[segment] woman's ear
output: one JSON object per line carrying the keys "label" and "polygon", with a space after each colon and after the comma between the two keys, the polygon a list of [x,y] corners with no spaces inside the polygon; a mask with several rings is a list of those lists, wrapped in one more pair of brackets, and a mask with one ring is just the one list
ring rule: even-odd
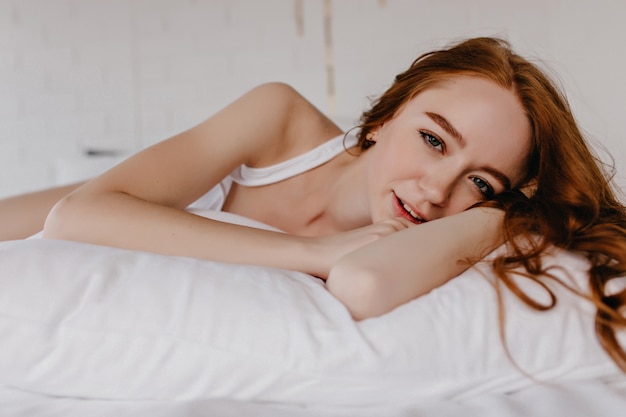
{"label": "woman's ear", "polygon": [[376,139],[378,135],[378,132],[381,126],[379,126],[374,129],[370,130],[366,135],[365,140],[366,141],[370,144],[370,146],[376,143]]}
{"label": "woman's ear", "polygon": [[376,140],[375,139],[377,135],[377,130],[372,130],[367,133],[364,139],[363,145],[363,149],[367,149],[372,146],[376,144]]}

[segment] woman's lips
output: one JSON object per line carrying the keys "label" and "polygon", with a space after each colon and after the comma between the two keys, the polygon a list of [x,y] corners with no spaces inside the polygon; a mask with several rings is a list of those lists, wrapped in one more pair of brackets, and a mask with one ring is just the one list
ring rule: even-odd
{"label": "woman's lips", "polygon": [[412,210],[409,206],[396,196],[396,203],[394,208],[397,215],[405,218],[414,223],[419,224],[426,222],[427,221],[417,213]]}

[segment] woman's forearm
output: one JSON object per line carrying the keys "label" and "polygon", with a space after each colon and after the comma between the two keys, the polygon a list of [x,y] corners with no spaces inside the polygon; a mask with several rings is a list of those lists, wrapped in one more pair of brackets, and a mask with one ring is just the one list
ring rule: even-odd
{"label": "woman's forearm", "polygon": [[30,236],[42,230],[46,217],[53,206],[62,198],[77,188],[81,184],[72,184],[23,194],[0,200],[0,241],[5,240],[22,239]]}
{"label": "woman's forearm", "polygon": [[464,212],[403,230],[385,237],[346,255],[331,270],[327,283],[329,290],[346,305],[355,319],[361,319],[382,314],[429,291],[461,273],[502,243],[501,225],[504,214],[501,210],[489,208],[475,208]]}
{"label": "woman's forearm", "polygon": [[208,219],[178,209],[150,203],[124,193],[99,194],[92,198],[87,192],[64,199],[52,210],[45,224],[44,237],[79,241],[128,249],[148,251],[168,255],[193,257],[217,261],[268,266],[297,270],[313,274],[320,273],[318,264],[308,249],[309,239],[276,232],[230,224]]}

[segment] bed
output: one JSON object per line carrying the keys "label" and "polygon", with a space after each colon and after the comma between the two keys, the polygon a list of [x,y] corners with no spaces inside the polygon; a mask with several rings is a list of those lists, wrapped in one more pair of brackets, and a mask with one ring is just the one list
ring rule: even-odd
{"label": "bed", "polygon": [[[0,415],[5,416],[265,416],[492,416],[626,416],[626,378],[602,350],[593,331],[594,306],[553,285],[560,302],[548,312],[532,311],[504,290],[505,308],[504,336],[500,333],[494,280],[487,263],[480,263],[445,285],[378,318],[354,322],[344,307],[326,291],[323,281],[299,272],[160,255],[80,243],[33,238],[0,243]],[[555,266],[554,273],[578,289],[585,289],[586,260],[576,254],[555,250],[545,255],[544,263]],[[217,212],[196,212],[196,214],[255,227],[265,227],[248,219]],[[540,287],[522,281],[524,288],[539,299],[547,295]]]}

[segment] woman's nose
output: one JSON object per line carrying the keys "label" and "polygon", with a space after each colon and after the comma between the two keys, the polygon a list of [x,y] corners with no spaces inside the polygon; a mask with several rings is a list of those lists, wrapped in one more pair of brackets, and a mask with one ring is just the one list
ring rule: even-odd
{"label": "woman's nose", "polygon": [[422,177],[419,184],[425,199],[433,205],[444,206],[448,203],[454,182],[454,176],[451,172],[441,173],[435,173]]}

